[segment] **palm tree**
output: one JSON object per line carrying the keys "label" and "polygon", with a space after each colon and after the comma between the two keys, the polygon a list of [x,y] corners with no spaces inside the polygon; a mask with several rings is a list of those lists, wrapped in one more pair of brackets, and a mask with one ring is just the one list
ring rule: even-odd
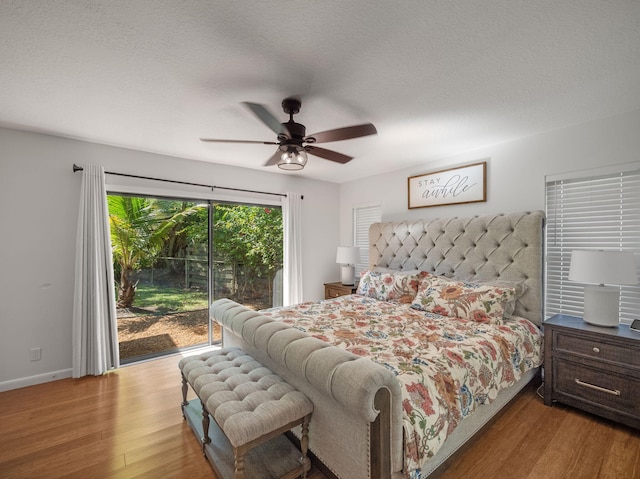
{"label": "palm tree", "polygon": [[154,199],[139,197],[108,195],[108,201],[113,257],[120,274],[117,305],[121,308],[130,307],[134,301],[137,283],[132,280],[132,272],[152,265],[160,252],[166,240],[187,217],[206,207],[183,202],[180,207],[173,211],[166,209],[166,203]]}

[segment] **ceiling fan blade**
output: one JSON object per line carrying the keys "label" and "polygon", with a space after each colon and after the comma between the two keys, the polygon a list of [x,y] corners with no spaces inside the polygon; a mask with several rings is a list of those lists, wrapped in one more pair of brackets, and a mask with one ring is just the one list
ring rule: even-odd
{"label": "ceiling fan blade", "polygon": [[277,142],[267,141],[263,141],[241,140],[235,140],[221,139],[217,139],[201,138],[200,140],[204,142],[210,142],[233,143],[257,144],[278,145],[278,143]]}
{"label": "ceiling fan blade", "polygon": [[278,135],[283,135],[290,139],[291,135],[287,127],[285,126],[263,105],[249,102],[243,102],[262,122]]}
{"label": "ceiling fan blade", "polygon": [[344,164],[348,162],[354,158],[334,151],[319,147],[311,145],[306,145],[305,149],[309,154],[323,158],[332,161]]}
{"label": "ceiling fan blade", "polygon": [[282,152],[278,149],[267,161],[263,166],[271,166],[277,164],[278,162],[281,158]]}
{"label": "ceiling fan blade", "polygon": [[376,134],[378,133],[374,125],[370,123],[365,124],[357,125],[335,129],[317,133],[310,135],[305,138],[305,141],[310,141],[309,138],[314,138],[316,143],[320,143],[338,141],[355,138]]}

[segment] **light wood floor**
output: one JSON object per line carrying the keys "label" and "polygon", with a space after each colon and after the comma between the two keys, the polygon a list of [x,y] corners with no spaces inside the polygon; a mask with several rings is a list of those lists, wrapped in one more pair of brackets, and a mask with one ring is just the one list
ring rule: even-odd
{"label": "light wood floor", "polygon": [[[127,367],[99,378],[67,379],[36,386],[0,393],[0,478],[58,478],[161,478],[216,479],[213,471],[201,453],[200,445],[182,417],[179,405],[181,400],[178,355]],[[640,478],[640,433],[559,405],[549,409],[531,387],[463,454],[440,477],[444,479],[479,478]],[[309,475],[309,479],[325,479],[315,468]]]}
{"label": "light wood floor", "polygon": [[549,407],[545,406],[532,383],[478,439],[449,465],[439,479],[481,478],[540,479],[640,479],[640,431],[606,420],[560,404]]}

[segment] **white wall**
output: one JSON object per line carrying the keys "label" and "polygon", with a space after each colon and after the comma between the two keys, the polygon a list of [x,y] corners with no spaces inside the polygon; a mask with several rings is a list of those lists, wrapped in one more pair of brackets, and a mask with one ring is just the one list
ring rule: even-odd
{"label": "white wall", "polygon": [[[544,210],[544,188],[545,176],[606,166],[640,161],[640,109],[632,112],[559,130],[546,132],[514,141],[469,152],[455,157],[402,170],[342,184],[340,188],[340,238],[342,244],[352,244],[352,208],[358,204],[370,202],[381,202],[383,221],[457,216],[462,217],[486,214],[506,213],[524,210]],[[424,208],[409,210],[407,206],[407,177],[475,162],[487,160],[487,202]]]}
{"label": "white wall", "polygon": [[[305,301],[323,298],[323,282],[336,280],[338,272],[335,262],[335,252],[339,236],[339,186],[331,183],[309,180],[299,177],[188,160],[32,133],[0,128],[0,360],[0,390],[10,389],[70,375],[75,241],[81,174],[72,172],[72,165],[95,164],[104,166],[106,170],[207,184],[283,193],[289,191],[303,193],[303,279]],[[29,361],[29,348],[42,348],[42,360],[33,362]]]}

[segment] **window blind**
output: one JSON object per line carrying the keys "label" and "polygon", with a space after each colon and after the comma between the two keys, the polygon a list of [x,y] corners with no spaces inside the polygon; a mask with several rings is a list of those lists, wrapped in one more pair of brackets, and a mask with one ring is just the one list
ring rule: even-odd
{"label": "window blind", "polygon": [[376,222],[381,222],[382,209],[380,204],[369,204],[367,205],[357,206],[353,208],[353,216],[354,246],[360,247],[360,262],[355,265],[355,276],[358,280],[361,272],[367,270],[369,266],[369,253],[368,234],[370,225]]}
{"label": "window blind", "polygon": [[[636,252],[636,271],[638,271],[638,256],[640,252],[640,166],[630,170],[623,170],[590,176],[575,178],[554,179],[546,181],[546,275],[545,312],[546,318],[558,313],[583,316],[583,284],[568,281],[571,252],[575,249],[598,249]],[[621,286],[619,312],[621,321],[626,323],[640,316],[640,286]]]}

